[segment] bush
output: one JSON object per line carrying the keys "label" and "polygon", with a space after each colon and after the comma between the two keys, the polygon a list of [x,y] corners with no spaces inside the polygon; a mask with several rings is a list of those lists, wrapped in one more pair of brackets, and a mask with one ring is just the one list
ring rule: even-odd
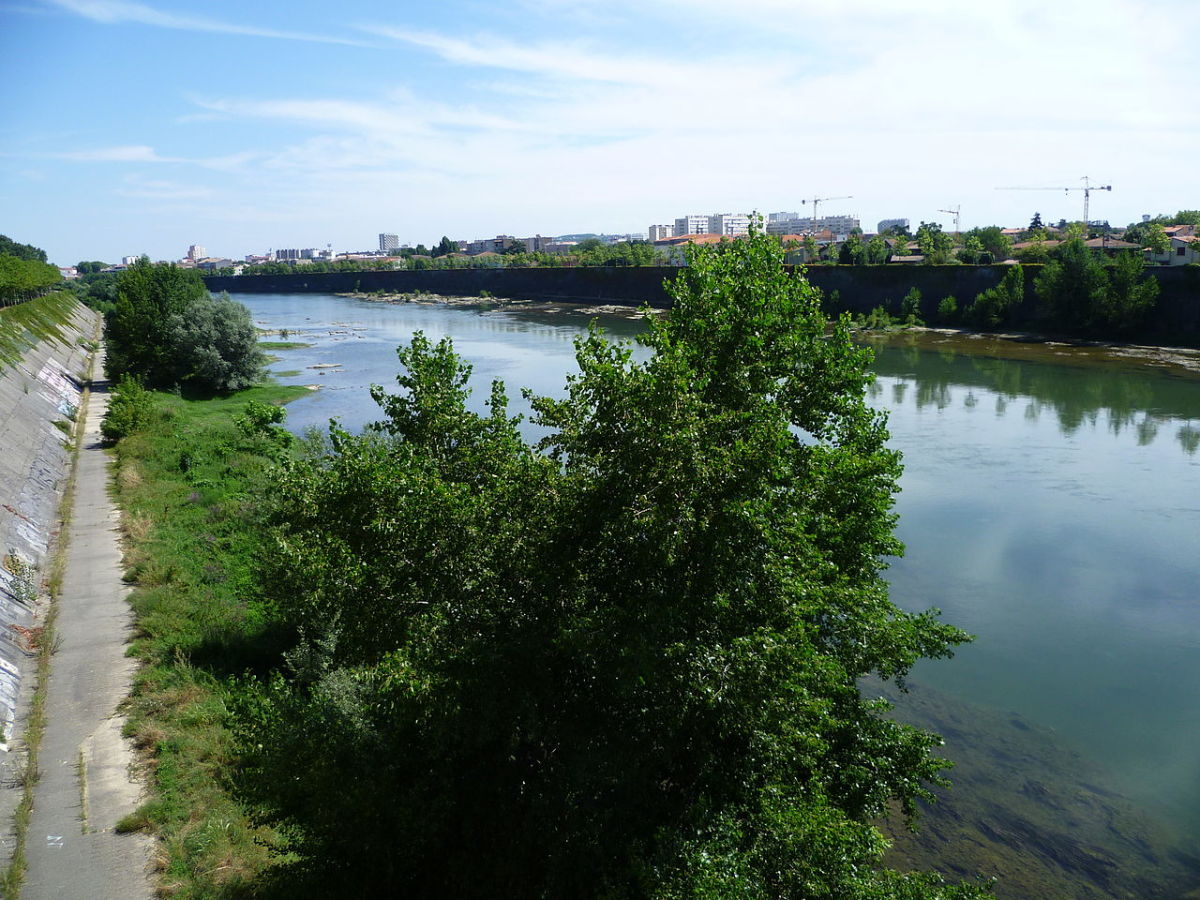
{"label": "bush", "polygon": [[154,411],[154,406],[152,394],[145,390],[140,380],[134,376],[123,375],[111,393],[107,410],[101,425],[101,434],[106,441],[114,443],[137,430],[149,421]]}
{"label": "bush", "polygon": [[249,387],[260,377],[265,358],[257,345],[257,333],[245,308],[224,296],[213,300],[198,273],[171,265],[152,265],[145,257],[119,275],[116,283],[117,303],[107,319],[106,338],[108,346],[107,370],[111,379],[127,373],[141,378],[147,387],[165,389],[181,385],[202,393],[228,392]]}
{"label": "bush", "polygon": [[906,325],[923,325],[924,323],[920,316],[921,293],[918,288],[912,287],[902,300],[901,305],[900,317]]}
{"label": "bush", "polygon": [[1007,319],[1011,310],[1021,304],[1024,299],[1024,273],[1020,263],[1010,267],[999,285],[981,292],[966,312],[967,318],[974,324],[985,327],[995,327]]}
{"label": "bush", "polygon": [[226,393],[248,388],[259,380],[266,358],[258,346],[257,333],[246,307],[223,295],[217,298],[206,297],[191,303],[186,312],[172,317],[167,328],[167,339],[175,354],[175,381],[185,387],[207,393]]}
{"label": "bush", "polygon": [[951,323],[957,320],[958,316],[958,306],[956,298],[952,295],[942,299],[939,303],[937,310],[937,314],[939,322],[946,323]]}

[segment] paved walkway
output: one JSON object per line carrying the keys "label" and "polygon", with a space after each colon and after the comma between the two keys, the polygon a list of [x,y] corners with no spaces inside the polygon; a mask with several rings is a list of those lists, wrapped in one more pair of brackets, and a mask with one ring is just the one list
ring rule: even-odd
{"label": "paved walkway", "polygon": [[57,623],[61,646],[52,658],[47,703],[47,724],[40,753],[41,778],[36,787],[34,807],[27,840],[28,873],[21,897],[27,900],[149,900],[153,895],[147,871],[151,840],[143,835],[117,835],[113,829],[118,820],[136,808],[140,789],[128,778],[132,753],[120,734],[122,722],[115,709],[127,693],[136,663],[124,656],[132,619],[125,597],[117,530],[118,513],[108,494],[108,457],[100,447],[99,425],[108,401],[105,384],[96,384],[91,395],[78,467],[67,558]]}

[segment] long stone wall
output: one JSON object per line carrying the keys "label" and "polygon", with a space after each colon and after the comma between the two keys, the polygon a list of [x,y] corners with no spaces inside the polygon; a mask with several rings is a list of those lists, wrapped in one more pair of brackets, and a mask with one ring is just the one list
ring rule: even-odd
{"label": "long stone wall", "polygon": [[[485,291],[494,296],[552,302],[643,304],[664,308],[671,304],[662,284],[678,275],[678,269],[659,267],[577,267],[573,268],[510,268],[332,273],[300,273],[286,275],[212,276],[204,279],[211,290],[252,293],[339,293],[355,291],[423,292],[474,297]],[[961,308],[972,302],[976,295],[1000,282],[1006,266],[817,266],[808,270],[808,279],[823,291],[832,309],[866,313],[878,305],[898,313],[901,300],[914,286],[922,293],[922,314],[931,320],[941,299],[954,295]],[[1200,267],[1186,266],[1153,270],[1161,285],[1160,298],[1138,339],[1200,346]],[[1026,302],[1014,313],[1014,326],[1032,326],[1035,310],[1032,284],[1040,266],[1026,266]]]}
{"label": "long stone wall", "polygon": [[[23,674],[34,666],[30,629],[35,625],[36,603],[57,518],[59,503],[70,463],[70,434],[55,422],[69,423],[78,409],[90,353],[80,342],[97,336],[99,315],[76,303],[73,308],[56,326],[57,337],[42,339],[28,347],[18,361],[0,367],[0,554],[3,558],[0,568],[0,723],[5,737],[0,749],[6,755],[11,738]],[[12,327],[0,315],[0,327]]]}

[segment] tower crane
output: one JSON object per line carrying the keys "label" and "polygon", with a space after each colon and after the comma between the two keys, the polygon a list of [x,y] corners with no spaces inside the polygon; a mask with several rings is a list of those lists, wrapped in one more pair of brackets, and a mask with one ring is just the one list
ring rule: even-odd
{"label": "tower crane", "polygon": [[825,201],[847,199],[852,199],[852,196],[826,197],[816,197],[809,199],[801,200],[802,204],[807,204],[811,202],[813,211],[811,216],[812,228],[815,232],[817,225],[817,213],[820,203]]}
{"label": "tower crane", "polygon": [[960,221],[961,203],[955,209],[940,209],[937,211],[953,215],[954,219],[956,238],[960,233]]}
{"label": "tower crane", "polygon": [[1083,181],[1083,186],[1053,187],[1008,187],[996,188],[1000,190],[1061,190],[1065,192],[1082,191],[1084,200],[1084,226],[1090,224],[1089,211],[1090,194],[1094,191],[1112,191],[1112,185],[1093,185],[1089,176],[1084,176],[1079,180]]}

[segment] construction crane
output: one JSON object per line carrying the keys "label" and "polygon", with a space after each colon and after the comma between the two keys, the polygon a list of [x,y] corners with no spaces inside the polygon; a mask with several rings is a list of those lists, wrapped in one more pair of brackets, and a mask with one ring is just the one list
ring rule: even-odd
{"label": "construction crane", "polygon": [[953,209],[940,209],[937,211],[953,215],[955,227],[955,234],[957,237],[960,233],[960,220],[961,204]]}
{"label": "construction crane", "polygon": [[1083,186],[1065,187],[1010,187],[996,188],[1000,190],[1061,190],[1065,192],[1082,191],[1084,199],[1084,214],[1083,221],[1086,227],[1090,222],[1089,211],[1090,195],[1092,191],[1112,191],[1112,185],[1093,185],[1088,176],[1084,176],[1080,179],[1084,182]]}
{"label": "construction crane", "polygon": [[845,199],[852,199],[852,196],[841,196],[837,197],[815,197],[810,200],[806,199],[801,201],[803,205],[811,202],[813,211],[811,218],[813,232],[817,229],[818,210],[820,202]]}

